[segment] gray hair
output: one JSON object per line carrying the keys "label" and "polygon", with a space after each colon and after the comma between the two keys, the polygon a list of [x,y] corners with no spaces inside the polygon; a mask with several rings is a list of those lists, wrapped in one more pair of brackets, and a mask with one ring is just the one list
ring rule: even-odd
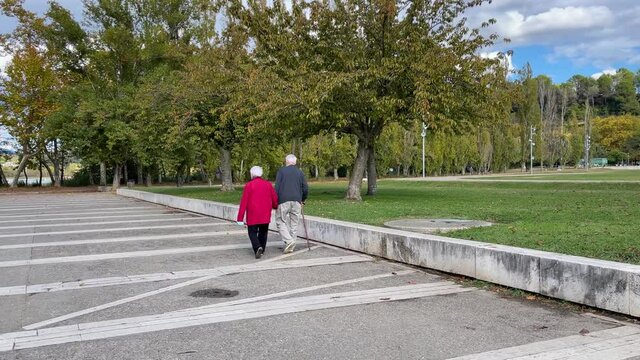
{"label": "gray hair", "polygon": [[297,159],[295,155],[293,154],[288,154],[285,159],[286,165],[296,165],[297,161]]}
{"label": "gray hair", "polygon": [[258,166],[253,166],[250,170],[250,174],[252,179],[256,177],[262,177],[263,173],[263,171],[262,167]]}

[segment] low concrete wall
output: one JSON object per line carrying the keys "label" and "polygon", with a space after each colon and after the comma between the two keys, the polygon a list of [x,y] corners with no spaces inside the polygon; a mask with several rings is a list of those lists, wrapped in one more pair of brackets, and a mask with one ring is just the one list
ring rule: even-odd
{"label": "low concrete wall", "polygon": [[[466,276],[598,308],[640,317],[640,266],[526,249],[403,231],[308,216],[306,218],[309,238],[324,243],[413,265]],[[118,195],[125,196],[223,219],[235,221],[238,207],[234,205],[151,193],[127,189],[118,189]]]}

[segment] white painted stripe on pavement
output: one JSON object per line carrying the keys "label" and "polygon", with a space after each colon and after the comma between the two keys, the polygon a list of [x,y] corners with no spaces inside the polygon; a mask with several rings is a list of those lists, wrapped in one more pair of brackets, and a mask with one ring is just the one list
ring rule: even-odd
{"label": "white painted stripe on pavement", "polygon": [[0,227],[0,231],[2,230],[19,229],[49,227],[65,227],[80,226],[103,225],[123,224],[132,223],[159,222],[182,221],[204,220],[209,219],[201,216],[197,217],[180,217],[176,213],[174,218],[162,219],[147,219],[125,220],[110,221],[96,222],[79,222],[59,224],[46,224],[26,225],[22,225],[8,226]]}
{"label": "white painted stripe on pavement", "polygon": [[206,276],[222,273],[225,274],[233,274],[260,271],[307,267],[321,266],[373,261],[371,257],[360,255],[351,255],[349,256],[343,256],[319,258],[315,258],[303,260],[292,260],[284,262],[273,262],[267,263],[263,262],[239,265],[232,265],[208,269],[189,270],[159,273],[144,274],[116,277],[99,278],[51,283],[28,285],[0,287],[0,296],[21,295],[83,289],[90,288],[132,284],[148,282],[153,282],[191,278]]}
{"label": "white painted stripe on pavement", "polygon": [[106,232],[115,232],[124,231],[141,230],[162,229],[177,228],[213,226],[230,225],[233,223],[227,222],[214,222],[216,223],[196,224],[189,224],[167,225],[137,227],[116,228],[98,229],[75,230],[69,231],[50,232],[32,233],[5,234],[1,234],[0,238],[29,237],[34,236],[54,235],[87,233]]}
{"label": "white painted stripe on pavement", "polygon": [[[157,212],[150,212],[148,211],[143,213],[137,214],[113,215],[94,216],[82,217],[68,217],[40,219],[31,219],[9,220],[1,220],[0,224],[15,223],[41,222],[56,221],[68,221],[91,220],[108,219],[125,218],[136,217],[134,218],[145,217],[164,217],[180,215],[191,214],[182,212],[175,213]],[[204,216],[192,214],[193,217],[204,217]],[[48,225],[46,224],[33,224],[36,225]]]}
{"label": "white painted stripe on pavement", "polygon": [[244,234],[247,232],[243,230],[238,230],[236,231],[225,231],[207,232],[182,234],[164,235],[138,236],[134,237],[108,238],[100,239],[78,240],[72,240],[51,242],[29,243],[20,244],[0,245],[0,250],[27,248],[67,246],[90,244],[113,243],[135,241],[150,241],[173,240],[214,236]]}
{"label": "white painted stripe on pavement", "polygon": [[124,201],[115,199],[117,200],[98,200],[76,201],[70,202],[58,201],[54,202],[44,201],[44,203],[38,204],[34,202],[21,204],[15,203],[11,203],[10,207],[16,209],[25,208],[37,208],[35,207],[45,208],[54,206],[58,207],[63,206],[92,205],[120,205],[130,203],[137,203],[134,201]]}
{"label": "white painted stripe on pavement", "polygon": [[[23,327],[25,329],[35,329],[46,326],[66,320],[98,311],[116,306],[141,299],[188,286],[213,279],[220,276],[225,275],[222,271],[218,271],[212,274],[202,277],[177,284],[162,288],[156,290],[126,298],[115,301],[72,313]],[[294,252],[262,261],[261,263],[275,262],[276,261],[305,251],[303,249],[302,251]],[[273,246],[273,244],[267,244],[267,246]]]}
{"label": "white painted stripe on pavement", "polygon": [[[28,213],[17,215],[2,215],[2,219],[21,218],[47,217],[56,216],[65,216],[88,215],[95,215],[115,213],[120,214],[140,214],[152,212],[164,212],[169,210],[169,209],[158,206],[154,207],[130,207],[112,208],[113,211],[107,211],[109,212],[101,211],[75,212],[57,213],[35,213],[37,214]],[[178,211],[180,210],[170,209],[173,211]]]}
{"label": "white painted stripe on pavement", "polygon": [[138,203],[132,203],[128,204],[124,203],[114,203],[104,208],[104,205],[96,204],[88,204],[80,206],[75,206],[57,205],[45,207],[33,207],[11,208],[7,207],[3,208],[0,208],[0,213],[10,212],[27,211],[31,212],[32,211],[50,210],[55,211],[59,210],[60,208],[67,209],[79,210],[84,209],[94,209],[98,207],[102,209],[109,209],[118,208],[127,205],[138,205]]}
{"label": "white painted stripe on pavement", "polygon": [[[614,328],[590,333],[583,335],[576,335],[512,347],[481,353],[462,356],[450,360],[495,360],[518,359],[567,359],[588,358],[613,360],[620,359],[626,359],[632,356],[640,355],[640,327],[622,326]],[[636,354],[629,357],[627,349],[620,353],[616,354],[616,350],[627,345],[636,343]],[[606,352],[607,356],[603,356]]]}
{"label": "white painted stripe on pavement", "polygon": [[[183,248],[174,248],[166,249],[128,252],[112,253],[59,257],[43,258],[24,260],[0,261],[0,268],[10,267],[25,266],[66,263],[95,261],[117,259],[155,256],[183,254],[188,253],[205,252],[231,250],[238,249],[251,248],[251,244],[230,244],[228,245],[221,245]],[[279,246],[279,244],[273,243],[266,246]]]}
{"label": "white painted stripe on pavement", "polygon": [[[113,337],[216,323],[256,318],[291,313],[335,308],[358,305],[386,302],[473,291],[473,288],[463,288],[457,285],[434,286],[433,283],[376,289],[319,295],[261,302],[259,307],[252,304],[243,304],[235,306],[221,306],[217,308],[206,309],[205,313],[198,315],[188,314],[177,318],[142,317],[123,319],[127,323],[120,325],[112,325],[113,321],[79,324],[39,330],[36,336],[27,333],[16,333],[11,337],[5,335],[5,342],[12,342],[12,349],[32,348],[47,345],[109,338]],[[171,317],[176,314],[168,313]]]}

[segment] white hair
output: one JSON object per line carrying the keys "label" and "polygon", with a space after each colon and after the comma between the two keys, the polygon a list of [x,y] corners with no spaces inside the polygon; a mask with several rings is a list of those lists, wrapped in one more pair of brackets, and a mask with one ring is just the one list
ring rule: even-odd
{"label": "white hair", "polygon": [[296,165],[297,161],[297,159],[295,155],[294,154],[290,154],[286,156],[285,161],[287,165]]}
{"label": "white hair", "polygon": [[263,171],[262,167],[258,166],[253,166],[250,170],[250,174],[252,179],[256,177],[262,177],[263,173]]}

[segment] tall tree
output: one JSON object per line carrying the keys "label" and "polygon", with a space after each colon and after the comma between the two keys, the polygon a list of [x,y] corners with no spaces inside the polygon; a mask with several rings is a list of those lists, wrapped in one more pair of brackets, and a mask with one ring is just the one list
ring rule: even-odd
{"label": "tall tree", "polygon": [[614,98],[616,114],[621,114],[640,115],[640,103],[638,100],[634,74],[630,71],[628,69],[622,68],[615,74],[615,94]]}
{"label": "tall tree", "polygon": [[287,89],[295,104],[297,99],[299,112],[289,118],[313,133],[325,129],[334,129],[345,134],[352,134],[359,140],[346,198],[360,200],[360,188],[365,170],[368,175],[368,195],[376,192],[376,141],[388,124],[395,122],[403,124],[418,120],[427,122],[434,128],[458,128],[474,120],[473,111],[489,101],[488,79],[496,75],[491,69],[499,65],[498,61],[479,57],[479,50],[494,43],[495,36],[483,37],[478,29],[467,28],[463,13],[469,8],[481,5],[484,1],[405,1],[385,0],[377,1],[357,0],[293,2],[289,9],[281,0],[270,6],[263,1],[251,0],[244,5],[238,1],[236,14],[248,28],[255,45],[255,54],[261,63],[276,69],[277,74],[291,85]]}

